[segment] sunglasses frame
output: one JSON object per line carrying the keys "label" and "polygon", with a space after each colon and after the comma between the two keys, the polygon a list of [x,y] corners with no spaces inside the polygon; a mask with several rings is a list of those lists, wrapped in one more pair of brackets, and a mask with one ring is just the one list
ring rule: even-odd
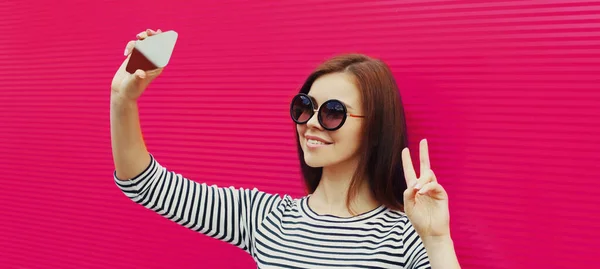
{"label": "sunglasses frame", "polygon": [[[330,99],[326,101],[317,108],[319,109],[315,109],[315,102],[312,97],[304,93],[299,93],[293,97],[290,106],[290,116],[296,124],[305,124],[316,114],[318,118],[318,121],[322,128],[329,131],[333,131],[337,130],[343,126],[348,116],[358,118],[364,118],[364,115],[359,115],[348,113],[347,109],[345,104],[339,100],[335,99]],[[344,115],[341,121],[337,126],[333,128],[329,128],[324,125],[321,114],[322,109],[330,102],[337,102],[341,104],[343,109]],[[294,118],[293,114],[293,110],[294,102],[297,98],[301,98],[303,96],[308,99],[313,110],[313,114],[305,121],[299,121]]]}

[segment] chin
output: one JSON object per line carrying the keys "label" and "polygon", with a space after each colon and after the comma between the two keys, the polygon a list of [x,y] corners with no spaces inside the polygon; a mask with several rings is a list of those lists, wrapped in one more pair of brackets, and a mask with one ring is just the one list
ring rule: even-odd
{"label": "chin", "polygon": [[304,155],[304,161],[306,164],[307,165],[313,168],[317,168],[324,167],[331,164],[329,162],[318,157],[305,152]]}
{"label": "chin", "polygon": [[315,158],[315,156],[310,156],[310,154],[304,153],[304,159],[305,163],[310,167],[315,168],[325,167],[325,163],[321,160],[318,159],[320,158]]}

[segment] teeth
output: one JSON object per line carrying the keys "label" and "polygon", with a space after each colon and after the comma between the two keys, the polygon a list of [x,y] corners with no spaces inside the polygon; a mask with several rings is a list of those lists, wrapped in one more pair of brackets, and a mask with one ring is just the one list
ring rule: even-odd
{"label": "teeth", "polygon": [[326,144],[320,141],[309,139],[308,138],[308,143],[313,144],[322,145]]}

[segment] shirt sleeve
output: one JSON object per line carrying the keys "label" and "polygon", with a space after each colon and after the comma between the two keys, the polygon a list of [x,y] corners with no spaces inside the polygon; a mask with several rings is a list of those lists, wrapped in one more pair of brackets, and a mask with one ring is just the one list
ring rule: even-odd
{"label": "shirt sleeve", "polygon": [[404,232],[404,242],[405,257],[408,257],[408,263],[406,268],[415,269],[431,269],[429,258],[422,240],[412,225],[410,221],[408,221],[405,227]]}
{"label": "shirt sleeve", "polygon": [[147,208],[182,226],[219,240],[227,242],[251,253],[254,239],[254,232],[271,210],[277,207],[282,200],[279,195],[268,194],[255,189],[237,189],[233,187],[225,188],[193,181],[163,167],[151,156],[151,162],[144,171],[132,179],[126,180],[117,178],[116,171],[112,174],[116,184],[126,196],[134,202]]}

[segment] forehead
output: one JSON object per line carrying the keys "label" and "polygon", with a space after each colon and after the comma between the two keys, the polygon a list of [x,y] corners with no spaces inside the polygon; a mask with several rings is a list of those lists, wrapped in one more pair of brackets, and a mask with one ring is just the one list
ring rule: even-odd
{"label": "forehead", "polygon": [[351,75],[344,73],[330,73],[332,74],[327,74],[320,77],[314,82],[308,94],[311,96],[320,104],[330,99],[337,99],[349,106],[355,109],[360,107],[360,93],[353,81],[353,77]]}

